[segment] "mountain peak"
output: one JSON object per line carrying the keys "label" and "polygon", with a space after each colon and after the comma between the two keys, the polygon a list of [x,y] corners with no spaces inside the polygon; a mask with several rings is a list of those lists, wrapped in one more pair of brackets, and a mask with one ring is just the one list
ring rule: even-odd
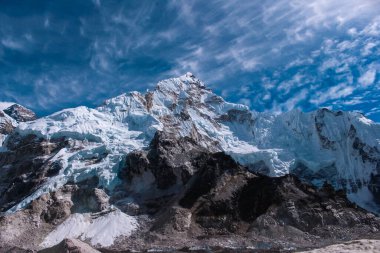
{"label": "mountain peak", "polygon": [[174,93],[178,94],[182,92],[192,91],[196,90],[205,89],[205,86],[203,82],[199,79],[195,77],[196,76],[189,72],[179,77],[173,78],[168,79],[160,81],[157,85],[156,90],[159,90],[163,92]]}
{"label": "mountain peak", "polygon": [[[203,83],[190,72],[182,76],[161,81],[154,90],[145,93],[129,92],[107,100],[98,108],[79,107],[67,109],[33,121],[21,122],[26,116],[33,118],[26,109],[18,105],[7,106],[0,121],[0,212],[5,211],[12,218],[29,207],[33,210],[44,210],[36,216],[59,225],[56,232],[51,232],[47,241],[58,242],[73,231],[95,243],[93,233],[99,227],[122,228],[114,231],[108,242],[102,237],[100,243],[112,244],[114,239],[120,235],[129,236],[140,223],[145,226],[144,220],[131,218],[128,212],[133,215],[148,210],[153,211],[172,197],[184,196],[183,206],[173,212],[184,218],[187,224],[199,219],[190,216],[204,214],[212,210],[232,210],[225,213],[233,217],[242,212],[243,222],[255,222],[266,210],[280,199],[285,204],[281,208],[309,213],[314,210],[315,198],[305,209],[294,193],[308,190],[314,197],[316,189],[301,187],[300,181],[286,174],[293,174],[304,181],[323,188],[326,180],[336,189],[344,189],[350,200],[375,213],[380,213],[380,124],[369,124],[362,115],[348,112],[336,112],[325,109],[307,113],[296,110],[281,114],[251,112],[247,106],[227,102],[205,87]],[[335,223],[336,212],[326,208],[322,225],[326,219]],[[206,208],[202,211],[187,215],[194,205]],[[242,205],[235,206],[235,197],[240,195]],[[221,209],[218,202],[234,204]],[[322,197],[334,191],[329,190],[320,192]],[[288,196],[282,194],[291,188],[292,194]],[[292,217],[304,217],[295,213],[287,213]],[[74,210],[80,210],[61,223]],[[366,220],[366,213],[359,210],[360,214]],[[335,201],[320,204],[327,207]],[[210,203],[216,203],[211,209],[207,207]],[[265,174],[259,177],[250,172]],[[203,224],[211,224],[216,220],[210,220]],[[252,203],[258,207],[267,206],[260,211]],[[284,209],[277,209],[282,216]],[[274,214],[271,220],[280,218]],[[114,211],[114,206],[123,211]],[[73,224],[80,224],[73,230]],[[303,219],[298,224],[305,224]]]}
{"label": "mountain peak", "polygon": [[[63,166],[70,166],[63,170],[67,175],[49,180],[26,199],[15,205],[11,211],[17,210],[43,193],[74,178],[82,181],[84,177],[97,175],[100,186],[111,191],[119,181],[117,175],[121,159],[131,151],[145,149],[158,131],[164,131],[179,137],[191,138],[203,147],[214,152],[222,151],[228,153],[237,161],[255,171],[272,176],[281,176],[295,172],[318,185],[327,179],[320,176],[328,174],[328,178],[336,188],[345,188],[351,195],[360,194],[357,188],[367,189],[369,197],[374,198],[371,194],[377,189],[368,190],[368,186],[372,183],[371,173],[378,175],[376,164],[380,162],[380,124],[370,124],[362,118],[353,113],[346,113],[321,110],[309,113],[295,111],[282,114],[276,114],[252,112],[244,105],[230,103],[205,88],[204,83],[189,72],[182,76],[161,81],[157,85],[156,89],[145,93],[131,92],[106,100],[103,105],[95,109],[85,108],[68,109],[34,121],[20,124],[14,131],[19,136],[34,136],[51,141],[64,139],[72,140],[74,144],[86,149],[86,155],[82,154],[77,147],[70,147],[57,158]],[[84,156],[99,157],[91,166]],[[345,159],[346,155],[355,156],[355,159]],[[83,170],[89,171],[85,176]]]}
{"label": "mountain peak", "polygon": [[9,107],[3,110],[5,113],[14,119],[19,122],[23,122],[35,120],[37,117],[35,113],[29,109],[28,109],[25,107],[18,104],[14,104]]}

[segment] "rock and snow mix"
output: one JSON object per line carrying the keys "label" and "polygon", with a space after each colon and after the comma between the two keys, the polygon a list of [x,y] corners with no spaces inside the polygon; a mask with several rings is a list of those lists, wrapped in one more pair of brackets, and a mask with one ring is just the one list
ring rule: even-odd
{"label": "rock and snow mix", "polygon": [[0,102],[0,152],[6,150],[6,149],[3,144],[8,134],[18,125],[18,121],[10,116],[5,111],[16,104],[8,102]]}
{"label": "rock and snow mix", "polygon": [[[51,191],[70,180],[77,182],[96,175],[100,180],[99,185],[111,191],[118,183],[117,173],[126,154],[134,150],[142,149],[148,146],[156,131],[161,130],[175,133],[179,136],[191,136],[203,146],[213,151],[224,151],[229,154],[236,160],[253,170],[273,176],[281,176],[292,172],[319,186],[327,179],[338,188],[345,188],[350,194],[351,199],[365,207],[370,208],[367,203],[362,202],[363,197],[357,197],[365,194],[367,200],[373,198],[372,191],[367,190],[372,176],[379,174],[380,154],[380,125],[369,120],[359,113],[351,112],[333,112],[326,109],[305,113],[296,110],[279,115],[253,112],[243,105],[229,103],[205,88],[204,84],[190,73],[183,76],[159,82],[155,90],[146,93],[132,92],[105,101],[103,105],[94,109],[83,107],[67,109],[34,121],[20,123],[14,132],[24,136],[32,134],[48,140],[62,138],[69,140],[71,147],[63,149],[52,158],[60,163],[63,168],[56,176],[49,178],[43,186],[12,208],[10,212],[18,210],[45,192]],[[97,161],[89,163],[90,159]]]}
{"label": "rock and snow mix", "polygon": [[[109,212],[102,210],[99,216],[93,217],[95,210],[91,209],[79,213],[73,206],[89,202],[93,206],[100,207],[97,198],[87,198],[95,188],[117,201],[112,203],[127,212],[137,213],[144,188],[150,195],[150,186],[158,184],[159,178],[164,193],[174,194],[177,177],[186,181],[186,176],[191,176],[198,168],[187,161],[179,170],[173,163],[186,150],[206,150],[211,154],[222,150],[245,167],[241,175],[252,174],[245,171],[246,167],[253,171],[275,177],[291,173],[317,186],[322,186],[327,180],[337,188],[346,190],[350,199],[370,211],[380,213],[376,200],[380,202],[380,126],[356,112],[336,112],[324,109],[306,113],[296,110],[281,114],[251,112],[247,106],[227,102],[207,89],[203,83],[188,72],[183,76],[159,82],[155,90],[146,93],[132,92],[107,100],[97,108],[78,107],[64,110],[42,118],[34,120],[36,114],[18,105],[0,103],[0,158],[3,175],[12,175],[9,180],[0,181],[4,194],[0,196],[3,205],[1,210],[11,214],[24,208],[34,200],[40,198],[34,204],[49,195],[52,199],[47,199],[47,214],[42,215],[44,208],[31,205],[32,209],[39,210],[38,216],[42,219],[57,218],[59,225],[46,236],[41,247],[51,247],[66,238],[77,238],[87,241],[92,245],[105,247],[113,245],[119,236],[128,237],[139,227],[137,219],[118,210]],[[74,203],[75,194],[66,200],[59,199],[58,191],[63,191],[68,185],[75,186],[85,201]],[[162,139],[160,145],[172,145],[181,140],[190,140],[191,144],[152,152],[152,158],[148,155],[159,135]],[[123,177],[128,159],[135,154],[137,159],[131,169],[139,175],[127,182]],[[294,204],[288,202],[284,208],[290,206],[292,217],[298,217]],[[247,179],[232,183],[233,187],[243,186]],[[67,208],[66,213],[58,210],[61,205]],[[159,166],[152,168],[151,164],[160,164],[160,171],[155,171]],[[130,196],[132,190],[137,192],[136,199]],[[272,184],[271,193],[263,192],[270,195],[276,187]],[[326,217],[332,217],[326,207]],[[247,204],[249,209],[252,205],[250,198]],[[155,197],[161,200],[161,191]],[[170,142],[169,137],[177,142]],[[170,173],[177,175],[170,178]],[[140,228],[145,226],[140,221]],[[296,189],[300,195],[305,194]]]}

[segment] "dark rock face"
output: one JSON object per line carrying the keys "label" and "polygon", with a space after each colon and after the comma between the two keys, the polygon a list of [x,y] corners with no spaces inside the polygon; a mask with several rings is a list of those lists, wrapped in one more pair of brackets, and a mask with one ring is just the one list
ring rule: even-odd
{"label": "dark rock face", "polygon": [[363,162],[366,162],[377,163],[380,170],[380,162],[378,158],[380,154],[379,150],[375,147],[372,147],[368,145],[363,142],[357,137],[355,137],[353,144],[353,148],[359,151],[360,156],[361,155]]}
{"label": "dark rock face", "polygon": [[372,193],[375,198],[376,203],[380,205],[380,175],[373,175],[372,173],[370,181],[368,188]]}
{"label": "dark rock face", "polygon": [[212,217],[216,214],[224,216],[229,216],[232,222],[245,222],[250,223],[250,230],[260,230],[264,228],[261,223],[257,223],[262,219],[274,221],[279,227],[291,226],[303,232],[312,233],[317,233],[320,237],[324,233],[318,234],[318,229],[325,229],[335,225],[334,231],[341,229],[346,232],[346,229],[352,228],[356,225],[363,225],[368,226],[368,231],[375,230],[376,232],[380,228],[378,222],[373,215],[369,215],[363,210],[356,209],[354,205],[347,201],[343,192],[335,192],[330,185],[326,185],[320,190],[302,183],[296,178],[292,176],[287,176],[279,178],[270,178],[263,176],[248,179],[246,185],[235,192],[234,197],[229,200],[229,206],[224,205],[226,202],[219,203],[209,196],[203,196],[202,201],[208,203],[202,203],[202,208],[197,210],[198,216]]}
{"label": "dark rock face", "polygon": [[126,183],[123,188],[147,177],[145,173],[151,175],[150,191],[136,191],[136,188],[128,188],[129,195],[135,199],[139,197],[144,208],[140,208],[140,213],[151,213],[155,220],[148,231],[140,236],[151,243],[152,235],[157,235],[153,243],[164,244],[163,238],[174,237],[183,242],[184,238],[189,241],[202,240],[199,238],[218,238],[223,235],[242,238],[247,240],[268,241],[273,245],[311,246],[311,242],[321,245],[342,240],[354,239],[360,237],[379,237],[380,219],[348,201],[344,191],[336,191],[327,182],[319,189],[304,183],[292,175],[274,178],[249,172],[246,168],[238,164],[229,156],[223,153],[211,153],[200,147],[192,139],[174,138],[165,133],[158,133],[148,150],[133,153],[126,159],[126,168],[121,173],[121,177]]}
{"label": "dark rock face", "polygon": [[87,212],[96,213],[104,211],[109,208],[109,196],[101,189],[96,188],[92,181],[97,181],[95,180],[90,180],[84,181],[78,184],[73,184],[69,183],[65,185],[58,190],[53,192],[44,194],[39,198],[33,201],[27,209],[38,215],[44,222],[55,225],[60,223],[66,219],[71,213],[83,213]]}
{"label": "dark rock face", "polygon": [[33,201],[27,209],[33,213],[39,216],[41,220],[47,223],[51,224],[55,224],[55,225],[60,223],[71,214],[71,210],[74,204],[72,200],[72,196],[77,190],[78,192],[79,187],[75,185],[66,185],[56,192],[48,193],[43,195],[39,198]]}
{"label": "dark rock face", "polygon": [[[219,180],[222,175],[229,176],[233,176],[237,177],[241,174],[250,175],[245,168],[240,166],[229,156],[222,153],[208,154],[210,153],[202,153],[194,162],[199,171],[194,175],[191,181],[189,187],[184,196],[179,202],[180,205],[184,207],[189,208],[193,207],[199,198],[205,195],[210,192],[215,188],[219,187]],[[240,178],[243,179],[240,184],[245,182],[244,178]]]}
{"label": "dark rock face", "polygon": [[[206,162],[207,166],[201,167],[196,176],[193,185],[188,188],[183,198],[179,202],[180,206],[192,209],[193,220],[202,227],[217,233],[256,233],[261,234],[261,230],[266,230],[268,226],[275,231],[275,227],[282,229],[290,227],[296,230],[295,236],[309,234],[323,237],[327,234],[337,239],[347,236],[354,236],[358,227],[364,228],[367,233],[377,232],[380,228],[380,221],[373,215],[357,207],[348,201],[343,191],[336,192],[331,185],[326,184],[319,190],[300,181],[295,177],[291,175],[275,178],[247,173],[245,169],[222,155],[215,154]],[[273,237],[282,237],[281,233],[273,233]],[[292,232],[288,231],[286,236],[292,236]],[[240,230],[245,227],[249,229]]]}
{"label": "dark rock face", "polygon": [[35,113],[32,111],[22,106],[15,104],[2,111],[0,111],[0,134],[5,135],[11,134],[13,131],[15,127],[14,122],[13,124],[9,118],[9,117],[13,118],[16,122],[24,122],[34,120],[37,118]]}
{"label": "dark rock face", "polygon": [[123,185],[119,187],[119,193],[112,199],[115,203],[123,197],[132,197],[146,210],[150,212],[156,212],[168,201],[175,195],[180,193],[186,184],[197,170],[197,166],[191,162],[202,152],[205,152],[205,149],[197,145],[193,139],[187,138],[183,138],[179,139],[170,134],[164,133],[157,133],[151,143],[149,150],[132,152],[126,157],[125,168],[120,171],[119,176],[124,181]]}
{"label": "dark rock face", "polygon": [[298,164],[293,168],[294,169],[290,172],[295,175],[305,182],[309,182],[318,187],[320,187],[323,185],[324,181],[328,181],[329,183],[334,182],[339,182],[339,184],[335,186],[337,187],[335,188],[342,188],[342,186],[347,184],[348,183],[344,181],[339,179],[339,175],[336,167],[335,164],[330,165],[320,169],[314,172],[307,168],[307,166],[300,162],[298,162]]}
{"label": "dark rock face", "polygon": [[[6,152],[0,152],[0,212],[6,210],[29,193],[31,189],[38,185],[36,172],[43,165],[43,161],[39,156],[40,153],[44,153],[42,146],[42,140],[37,140],[36,136],[29,136],[22,140],[21,140],[20,136],[15,135],[11,136],[18,122],[23,122],[36,119],[36,115],[31,110],[16,104],[15,104],[0,112],[0,137],[5,139],[1,141],[0,145],[5,147]],[[8,117],[14,118],[14,121]]]}
{"label": "dark rock face", "polygon": [[[7,135],[11,133],[14,129],[15,128],[9,120],[3,119],[2,119],[0,123],[0,134]],[[0,120],[4,115],[1,115],[2,114],[0,110]]]}
{"label": "dark rock face", "polygon": [[98,185],[97,181],[97,177],[92,179],[88,180],[79,184],[79,188],[74,192],[72,196],[72,200],[74,204],[72,208],[72,213],[99,212],[106,211],[109,207],[109,196],[101,189],[95,187]]}
{"label": "dark rock face", "polygon": [[11,135],[7,145],[8,151],[0,153],[0,211],[4,211],[6,210],[25,197],[44,182],[47,177],[57,174],[61,168],[59,163],[49,162],[49,158],[66,145],[68,144],[64,139],[60,139],[48,141],[32,135],[22,138],[17,135]]}
{"label": "dark rock face", "polygon": [[335,115],[336,116],[340,116],[341,114],[340,112],[336,113],[325,108],[322,109],[317,111],[317,115],[315,117],[315,126],[317,130],[317,132],[323,148],[335,150],[336,149],[335,145],[336,145],[335,141],[330,140],[330,139],[323,134],[322,131],[325,126],[324,120],[325,114],[326,114],[330,113]]}
{"label": "dark rock face", "polygon": [[[109,207],[108,197],[103,190],[96,188],[93,183],[96,179],[84,181],[79,184],[74,184],[68,183],[56,191],[44,194],[40,197],[34,200],[24,209],[12,214],[0,216],[0,252],[31,252],[24,249],[39,249],[41,243],[45,236],[72,214],[79,212],[92,212],[93,215],[101,215],[104,210]],[[63,251],[62,244],[61,246],[52,248],[41,252],[93,252],[91,251]],[[78,241],[80,245],[90,250],[94,250],[87,245],[85,245]],[[15,246],[20,247],[19,251],[14,251],[10,250]]]}
{"label": "dark rock face", "polygon": [[4,114],[5,113],[14,119],[18,122],[22,122],[31,121],[37,119],[37,118],[36,114],[32,111],[20,105],[16,104],[15,104],[4,110]]}

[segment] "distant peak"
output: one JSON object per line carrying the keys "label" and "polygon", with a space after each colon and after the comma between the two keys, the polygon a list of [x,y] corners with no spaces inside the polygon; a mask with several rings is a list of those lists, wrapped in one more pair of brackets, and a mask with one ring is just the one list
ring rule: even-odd
{"label": "distant peak", "polygon": [[5,113],[14,119],[19,122],[23,122],[35,120],[37,117],[35,113],[29,109],[25,107],[18,104],[14,104],[9,107],[3,110],[4,112]]}

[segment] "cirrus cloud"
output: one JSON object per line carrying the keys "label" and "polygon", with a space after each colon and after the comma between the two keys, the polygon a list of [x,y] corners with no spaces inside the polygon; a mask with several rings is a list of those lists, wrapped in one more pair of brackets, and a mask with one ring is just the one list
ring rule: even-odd
{"label": "cirrus cloud", "polygon": [[377,105],[380,101],[378,91],[379,82],[380,22],[380,2],[373,0],[319,0],[239,1],[205,1],[196,0],[144,1],[89,0],[73,2],[61,1],[36,1],[26,0],[21,5],[11,1],[0,3],[0,22],[9,25],[0,27],[0,84],[1,89],[0,100],[11,100],[28,105],[43,115],[68,106],[86,105],[95,106],[105,99],[129,90],[143,90],[154,85],[158,80],[191,71],[201,78],[218,93],[227,96],[228,100],[247,103],[253,110],[264,111],[269,110],[284,111],[296,108],[310,111],[322,105],[338,109],[361,110],[373,119],[380,121]]}

